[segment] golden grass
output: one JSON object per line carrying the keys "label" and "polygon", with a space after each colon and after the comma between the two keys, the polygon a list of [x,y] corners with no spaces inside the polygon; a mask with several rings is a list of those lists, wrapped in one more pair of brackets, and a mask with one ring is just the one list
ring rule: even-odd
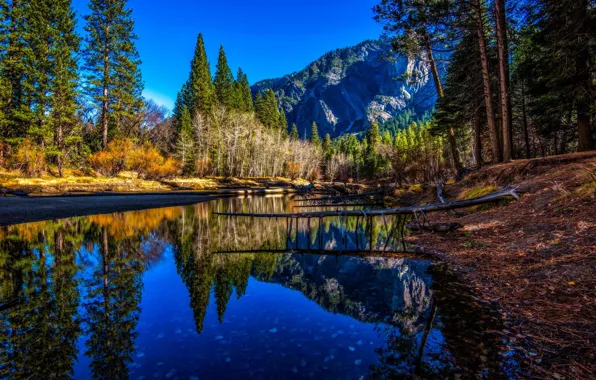
{"label": "golden grass", "polygon": [[92,171],[87,173],[74,169],[64,169],[64,177],[59,177],[56,170],[50,170],[48,174],[34,178],[26,177],[17,171],[9,171],[0,169],[0,187],[32,193],[58,193],[81,192],[154,192],[174,190],[211,190],[225,188],[244,188],[265,187],[267,182],[289,185],[305,185],[310,183],[304,180],[297,180],[293,181],[287,178],[278,177],[274,178],[230,178],[218,177],[196,178],[174,178],[170,180],[158,181],[139,179],[135,172],[121,172],[117,177],[106,177]]}
{"label": "golden grass", "polygon": [[415,185],[411,185],[408,189],[409,192],[411,192],[415,193],[420,194],[424,192],[424,190],[421,184],[413,184]]}
{"label": "golden grass", "polygon": [[[485,186],[473,187],[465,190],[456,198],[459,200],[463,200],[475,198],[487,195],[498,190],[497,186],[491,185],[487,185]],[[473,206],[467,209],[473,212],[483,210],[487,210],[495,205],[489,204],[484,204],[486,205]]]}

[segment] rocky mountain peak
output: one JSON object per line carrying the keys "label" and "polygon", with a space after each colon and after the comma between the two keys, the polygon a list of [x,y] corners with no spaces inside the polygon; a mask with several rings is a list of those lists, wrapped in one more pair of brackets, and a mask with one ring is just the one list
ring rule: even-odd
{"label": "rocky mountain peak", "polygon": [[320,136],[329,133],[333,138],[346,133],[356,133],[364,131],[373,120],[382,123],[408,109],[419,115],[431,109],[436,101],[432,80],[428,66],[424,61],[395,55],[392,51],[389,41],[369,40],[355,46],[336,50],[325,54],[300,71],[280,78],[260,81],[252,87],[254,93],[270,88],[274,90],[287,116],[289,124],[296,123],[301,136],[308,132],[313,121],[318,124]]}

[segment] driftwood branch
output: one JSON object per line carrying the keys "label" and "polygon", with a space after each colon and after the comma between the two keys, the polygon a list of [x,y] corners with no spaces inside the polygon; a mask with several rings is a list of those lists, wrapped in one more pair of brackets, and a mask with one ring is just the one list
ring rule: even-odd
{"label": "driftwood branch", "polygon": [[223,213],[215,212],[216,215],[235,217],[250,217],[273,218],[319,218],[343,216],[363,216],[367,217],[389,215],[397,215],[436,212],[469,207],[504,200],[512,197],[519,200],[519,196],[516,192],[517,188],[507,187],[490,194],[472,199],[448,202],[439,204],[433,204],[422,206],[413,206],[389,209],[371,210],[355,210],[333,211],[313,212],[291,213],[280,213],[276,214],[272,213],[265,214],[247,213]]}
{"label": "driftwood branch", "polygon": [[367,206],[380,206],[383,204],[377,203],[332,203],[330,204],[322,204],[302,205],[298,205],[293,207],[296,208],[314,208],[321,207],[319,208],[332,207],[346,207]]}

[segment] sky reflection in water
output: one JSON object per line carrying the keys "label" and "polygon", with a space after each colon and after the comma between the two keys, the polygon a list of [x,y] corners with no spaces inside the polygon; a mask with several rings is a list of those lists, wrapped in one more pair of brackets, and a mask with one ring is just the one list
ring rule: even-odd
{"label": "sky reflection in water", "polygon": [[[372,227],[362,220],[324,220],[321,235],[317,221],[297,226],[289,240],[285,220],[213,218],[212,211],[284,212],[292,210],[293,201],[286,197],[273,198],[225,199],[191,206],[83,217],[13,226],[0,229],[0,315],[1,331],[0,377],[17,378],[73,377],[78,378],[264,378],[391,378],[397,376],[450,376],[458,372],[488,377],[496,374],[499,353],[495,339],[483,332],[484,320],[492,323],[484,311],[457,304],[466,300],[461,297],[454,302],[451,290],[434,290],[427,261],[397,258],[363,258],[346,256],[281,253],[251,253],[246,251],[284,250],[289,246],[355,249],[356,225],[361,245],[372,235],[374,248],[383,248],[395,220],[377,221]],[[353,233],[348,237],[339,230],[340,224]]]}

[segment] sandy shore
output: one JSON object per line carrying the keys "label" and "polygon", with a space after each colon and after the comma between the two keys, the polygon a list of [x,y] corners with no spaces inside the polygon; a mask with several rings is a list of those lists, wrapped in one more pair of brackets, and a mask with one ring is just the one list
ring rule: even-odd
{"label": "sandy shore", "polygon": [[0,197],[0,226],[29,222],[64,218],[76,216],[80,216],[138,210],[200,203],[214,198],[208,195],[196,194],[170,194],[118,195],[89,196],[73,197]]}
{"label": "sandy shore", "polygon": [[76,216],[80,216],[157,208],[194,204],[212,200],[218,197],[285,194],[296,193],[296,189],[288,188],[253,188],[251,189],[223,189],[204,191],[145,193],[104,193],[80,195],[58,196],[0,197],[0,226],[46,220],[66,218]]}

